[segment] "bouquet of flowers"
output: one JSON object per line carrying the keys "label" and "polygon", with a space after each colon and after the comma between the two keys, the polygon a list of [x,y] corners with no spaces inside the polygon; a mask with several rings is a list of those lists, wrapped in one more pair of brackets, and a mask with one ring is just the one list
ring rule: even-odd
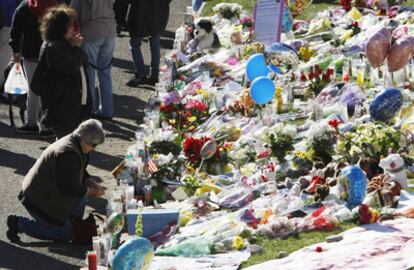
{"label": "bouquet of flowers", "polygon": [[242,12],[242,7],[240,4],[234,3],[219,3],[213,8],[213,12],[218,13],[224,18],[229,19],[233,18],[234,17],[239,17],[241,12]]}
{"label": "bouquet of flowers", "polygon": [[348,12],[349,11],[351,10],[352,6],[352,0],[340,0],[339,3],[344,10]]}
{"label": "bouquet of flowers", "polygon": [[319,95],[319,94],[323,89],[325,87],[332,81],[331,77],[334,73],[334,70],[331,68],[329,68],[324,71],[317,65],[308,73],[302,72],[301,75],[300,80],[303,82],[307,82],[309,86],[309,89],[311,92],[315,97]]}
{"label": "bouquet of flowers", "polygon": [[277,160],[281,163],[285,161],[285,157],[287,153],[293,150],[294,150],[293,143],[293,139],[296,132],[296,128],[294,126],[290,125],[286,125],[283,130],[280,131],[275,133],[271,133],[269,136],[270,142],[270,147],[272,155],[277,158]]}
{"label": "bouquet of flowers", "polygon": [[334,150],[334,146],[336,142],[336,135],[335,137],[336,132],[334,128],[324,122],[316,124],[310,129],[307,140],[308,152],[309,150],[314,161],[317,160],[323,161],[327,165],[332,159],[331,155],[333,154]]}
{"label": "bouquet of flowers", "polygon": [[397,151],[400,146],[400,132],[387,125],[379,123],[366,123],[358,126],[356,130],[347,132],[340,137],[336,150],[338,154],[342,155],[351,161],[358,160],[361,156],[370,157],[375,157],[386,156],[390,150]]}
{"label": "bouquet of flowers", "polygon": [[252,18],[248,16],[245,16],[240,19],[240,23],[243,27],[244,28],[252,29],[254,24],[253,18]]}

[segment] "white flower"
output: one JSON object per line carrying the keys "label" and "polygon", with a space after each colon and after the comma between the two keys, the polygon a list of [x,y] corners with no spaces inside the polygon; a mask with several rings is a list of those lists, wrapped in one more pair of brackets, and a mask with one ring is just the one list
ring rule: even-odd
{"label": "white flower", "polygon": [[295,126],[290,124],[287,124],[283,129],[283,133],[287,135],[292,138],[294,138],[297,132],[297,130]]}

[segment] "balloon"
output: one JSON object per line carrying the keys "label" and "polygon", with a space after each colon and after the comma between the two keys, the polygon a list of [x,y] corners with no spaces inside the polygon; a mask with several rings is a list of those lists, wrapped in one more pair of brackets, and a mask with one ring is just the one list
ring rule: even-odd
{"label": "balloon", "polygon": [[111,215],[108,219],[107,223],[107,227],[108,231],[112,233],[112,234],[116,234],[120,232],[124,226],[125,222],[125,219],[122,213],[115,212],[111,214]]}
{"label": "balloon", "polygon": [[200,8],[202,6],[203,0],[192,0],[192,6],[194,11],[197,12]]}
{"label": "balloon", "polygon": [[341,171],[339,178],[339,183],[340,197],[347,202],[347,207],[352,209],[356,206],[360,205],[364,199],[366,191],[367,180],[365,174],[359,167],[355,166],[348,166]]}
{"label": "balloon", "polygon": [[413,57],[414,55],[414,37],[412,36],[406,38],[409,42],[410,40],[411,46],[411,53]]}
{"label": "balloon", "polygon": [[395,43],[388,54],[387,60],[390,73],[401,69],[405,66],[406,66],[412,54],[412,44],[410,40],[404,39],[400,39],[395,42]]}
{"label": "balloon", "polygon": [[384,61],[390,48],[391,40],[391,36],[388,30],[384,28],[379,31],[369,38],[369,39],[366,46],[365,51],[366,56],[372,67],[375,68],[379,67]]}
{"label": "balloon", "polygon": [[258,77],[262,76],[266,76],[269,74],[269,70],[265,63],[265,59],[263,54],[259,53],[253,55],[248,59],[246,67],[246,74],[249,81],[252,81]]}
{"label": "balloon", "polygon": [[217,144],[215,141],[211,140],[209,140],[203,145],[200,151],[201,158],[204,160],[211,159],[209,158],[213,157],[216,152],[217,148]]}
{"label": "balloon", "polygon": [[149,269],[150,264],[154,255],[154,248],[150,241],[145,238],[139,237],[134,237],[134,238],[127,240],[116,252],[113,259],[112,265],[112,269],[121,270],[126,270],[137,269],[144,270]]}
{"label": "balloon", "polygon": [[273,83],[273,81],[266,77],[257,77],[252,83],[250,91],[252,97],[254,101],[258,104],[265,104],[269,102],[273,97],[275,93],[275,87]]}
{"label": "balloon", "polygon": [[386,121],[392,118],[399,111],[402,106],[403,100],[402,94],[401,94],[400,90],[392,88],[388,88],[375,97],[372,101],[370,105],[369,111],[371,116],[374,120],[382,121]]}
{"label": "balloon", "polygon": [[304,10],[307,7],[312,3],[312,0],[288,0],[287,3],[290,11],[293,16],[296,17],[300,15]]}

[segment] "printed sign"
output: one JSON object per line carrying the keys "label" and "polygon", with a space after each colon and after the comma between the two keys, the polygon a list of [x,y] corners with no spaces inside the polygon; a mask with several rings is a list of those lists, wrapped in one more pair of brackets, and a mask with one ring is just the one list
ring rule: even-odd
{"label": "printed sign", "polygon": [[271,44],[275,42],[280,42],[281,35],[282,31],[282,21],[283,17],[284,1],[278,0],[257,0],[254,13],[256,40],[262,43],[267,44]]}

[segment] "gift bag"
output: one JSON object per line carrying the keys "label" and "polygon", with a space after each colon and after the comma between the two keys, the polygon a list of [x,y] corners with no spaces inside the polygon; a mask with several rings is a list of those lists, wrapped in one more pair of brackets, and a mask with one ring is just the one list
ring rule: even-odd
{"label": "gift bag", "polygon": [[24,73],[21,65],[17,63],[15,63],[12,68],[9,74],[5,83],[5,93],[19,95],[26,94],[28,91],[29,86],[28,85],[25,74]]}

